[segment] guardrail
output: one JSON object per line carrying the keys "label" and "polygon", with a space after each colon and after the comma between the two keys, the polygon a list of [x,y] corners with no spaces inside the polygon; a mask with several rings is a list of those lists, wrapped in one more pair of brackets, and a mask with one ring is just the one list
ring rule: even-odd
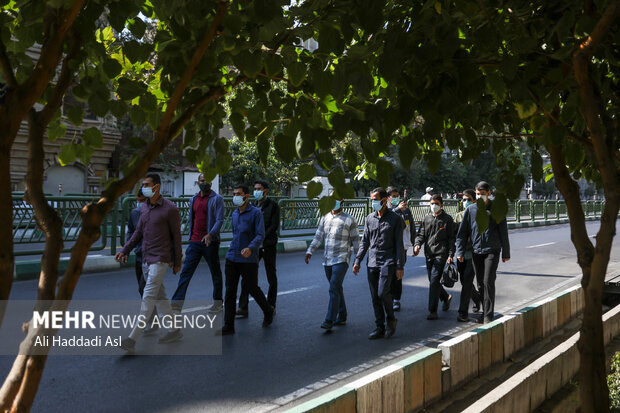
{"label": "guardrail", "polygon": [[[314,235],[320,217],[320,213],[317,200],[310,200],[298,198],[286,198],[277,200],[281,210],[281,223],[279,231],[280,238]],[[123,245],[126,239],[126,227],[131,211],[136,205],[135,197],[125,197],[120,199],[101,227],[101,243],[91,247],[92,252],[105,249],[109,238],[111,253],[115,254],[119,245]],[[508,204],[507,221],[522,222],[567,218],[565,201],[518,200]],[[80,210],[88,203],[93,201],[93,195],[87,196],[48,196],[47,200],[59,213],[63,220],[63,241],[68,242],[75,242],[81,228]],[[37,227],[32,207],[17,194],[13,196],[13,236],[15,245],[44,243],[46,237]],[[344,210],[355,218],[360,226],[364,225],[366,216],[373,212],[369,198],[345,199]],[[185,241],[189,233],[189,197],[167,198],[176,203],[181,214],[181,232]],[[232,236],[231,232],[232,228],[231,215],[235,208],[230,197],[224,197],[225,216],[222,231],[222,241],[230,241]],[[408,205],[416,222],[420,222],[428,212],[428,200],[408,199]],[[584,214],[589,217],[601,216],[604,204],[602,201],[583,201]],[[463,208],[460,200],[446,199],[444,203],[444,211],[453,216]],[[31,250],[16,250],[14,255],[38,255],[44,252],[42,248]],[[71,248],[67,248],[62,252],[68,252]]]}

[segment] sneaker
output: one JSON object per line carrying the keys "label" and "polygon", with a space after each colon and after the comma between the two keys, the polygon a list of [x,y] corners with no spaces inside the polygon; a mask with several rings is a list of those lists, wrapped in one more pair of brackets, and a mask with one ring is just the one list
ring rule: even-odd
{"label": "sneaker", "polygon": [[159,324],[152,324],[148,326],[143,330],[143,336],[148,336],[152,335],[156,332],[157,332],[159,328]]}
{"label": "sneaker", "polygon": [[346,319],[338,319],[332,324],[335,326],[342,326],[346,325],[347,322]]}
{"label": "sneaker", "polygon": [[236,312],[236,317],[239,318],[247,318],[249,315],[249,313],[247,309],[238,309]]}
{"label": "sneaker", "polygon": [[175,313],[180,314],[182,310],[182,305],[176,303],[172,303],[171,306],[172,311]]}
{"label": "sneaker", "polygon": [[393,303],[393,311],[400,311],[400,304],[399,300],[394,300]]}
{"label": "sneaker", "polygon": [[321,325],[320,327],[328,331],[332,329],[333,323],[331,321],[325,320]]}
{"label": "sneaker", "polygon": [[467,317],[464,317],[460,315],[458,315],[457,318],[457,322],[468,322],[471,320]]}
{"label": "sneaker", "polygon": [[388,320],[387,323],[387,327],[385,335],[388,338],[394,335],[396,328],[396,327],[398,320],[396,319],[392,319],[394,320]]}
{"label": "sneaker", "polygon": [[368,339],[372,340],[382,338],[385,336],[385,330],[381,328],[376,328],[374,331],[369,334]]}
{"label": "sneaker", "polygon": [[158,344],[163,344],[170,343],[181,340],[183,337],[183,335],[180,329],[171,332],[169,332],[158,340]]}
{"label": "sneaker", "polygon": [[447,300],[444,301],[442,306],[442,310],[444,311],[448,311],[450,307],[450,304],[452,299],[452,295],[450,294],[449,293]]}
{"label": "sneaker", "polygon": [[275,308],[270,306],[270,311],[267,313],[265,313],[263,322],[262,326],[265,327],[267,327],[272,324],[275,313]]}
{"label": "sneaker", "polygon": [[222,300],[216,300],[213,305],[212,304],[208,311],[212,314],[221,312],[223,308]]}
{"label": "sneaker", "polygon": [[437,320],[438,318],[437,312],[432,312],[428,314],[427,319],[428,320]]}
{"label": "sneaker", "polygon": [[489,323],[493,321],[493,317],[487,317],[485,316],[483,320],[483,324],[485,324]]}
{"label": "sneaker", "polygon": [[129,352],[134,352],[135,348],[136,341],[128,337],[122,339],[121,344],[118,346],[122,349]]}

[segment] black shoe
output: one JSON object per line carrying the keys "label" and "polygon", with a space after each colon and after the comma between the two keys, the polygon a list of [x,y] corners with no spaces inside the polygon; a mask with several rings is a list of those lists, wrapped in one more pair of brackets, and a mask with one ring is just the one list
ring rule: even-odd
{"label": "black shoe", "polygon": [[432,312],[427,315],[427,320],[437,320],[438,318],[437,312]]}
{"label": "black shoe", "polygon": [[442,306],[442,310],[444,311],[448,311],[450,307],[450,304],[452,299],[452,295],[450,294],[449,293],[447,300],[444,301]]}
{"label": "black shoe", "polygon": [[482,304],[480,299],[476,300],[474,300],[474,303],[472,309],[474,313],[478,313],[480,310],[482,306]]}
{"label": "black shoe", "polygon": [[143,332],[143,336],[148,336],[152,335],[156,332],[157,332],[159,328],[159,324],[151,324],[151,325],[144,329]]}
{"label": "black shoe", "polygon": [[471,321],[468,317],[464,317],[460,315],[458,315],[457,318],[457,322],[467,322]]}
{"label": "black shoe", "polygon": [[485,324],[489,323],[493,321],[493,317],[486,317],[486,315],[483,319],[483,324]]}
{"label": "black shoe", "polygon": [[368,338],[371,340],[382,338],[385,336],[385,330],[380,328],[376,328],[374,331],[369,334]]}
{"label": "black shoe", "polygon": [[328,330],[328,331],[332,329],[333,323],[331,321],[325,320],[321,325],[320,327],[323,329]]}
{"label": "black shoe", "polygon": [[346,325],[347,322],[346,319],[340,319],[342,320],[337,320],[332,324],[335,326],[342,326]]}
{"label": "black shoe", "polygon": [[249,314],[248,310],[246,309],[238,309],[236,312],[236,317],[239,318],[248,318]]}
{"label": "black shoe", "polygon": [[169,332],[158,340],[158,344],[163,344],[175,342],[180,340],[184,337],[180,329],[176,330],[171,332]]}
{"label": "black shoe", "polygon": [[388,338],[393,336],[396,330],[396,326],[398,321],[397,319],[392,319],[394,320],[388,320],[387,323],[387,327],[385,335]]}
{"label": "black shoe", "polygon": [[394,300],[393,303],[393,311],[400,311],[401,306],[400,305],[400,301],[398,300]]}
{"label": "black shoe", "polygon": [[218,330],[216,334],[219,335],[223,336],[226,335],[231,335],[235,334],[235,330],[234,327],[233,327],[225,325],[221,328],[223,329]]}
{"label": "black shoe", "polygon": [[264,318],[262,326],[265,327],[267,327],[272,324],[275,314],[275,308],[270,306],[270,311],[264,314]]}
{"label": "black shoe", "polygon": [[118,346],[122,349],[129,352],[134,352],[135,348],[136,341],[128,337],[123,339],[122,338],[121,344]]}

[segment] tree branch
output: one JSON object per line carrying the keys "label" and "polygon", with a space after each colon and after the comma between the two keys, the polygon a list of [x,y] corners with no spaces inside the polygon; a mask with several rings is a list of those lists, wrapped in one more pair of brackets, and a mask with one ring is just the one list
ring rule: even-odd
{"label": "tree branch", "polygon": [[9,87],[14,87],[18,85],[17,81],[14,74],[12,65],[8,57],[5,44],[0,39],[0,68],[5,79]]}

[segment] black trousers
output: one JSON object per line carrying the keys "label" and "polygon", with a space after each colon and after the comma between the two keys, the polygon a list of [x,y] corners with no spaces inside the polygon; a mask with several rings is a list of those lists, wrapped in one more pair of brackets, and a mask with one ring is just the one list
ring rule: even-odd
{"label": "black trousers", "polygon": [[[400,301],[402,294],[403,285],[402,283],[402,279],[398,279],[396,276],[396,272],[394,270],[394,276],[392,280],[392,292],[393,300],[395,300]],[[405,256],[405,264],[406,262],[406,254]]]}
{"label": "black trousers", "polygon": [[142,268],[142,264],[141,260],[136,259],[135,264],[135,270],[138,286],[138,290],[141,298],[143,295],[144,290],[146,283],[146,281],[144,277]]}
{"label": "black trousers", "polygon": [[258,285],[258,263],[243,263],[226,260],[225,267],[225,283],[226,287],[225,298],[224,324],[229,327],[234,327],[236,308],[237,290],[240,278],[242,278],[248,289],[249,294],[253,297],[262,310],[266,314],[271,310],[263,292]]}
{"label": "black trousers", "polygon": [[[267,299],[268,303],[275,308],[276,307],[277,293],[277,286],[278,284],[276,270],[276,260],[277,250],[276,245],[272,246],[267,246],[259,249],[259,260],[263,260],[269,286],[268,290]],[[243,279],[241,291],[239,298],[239,309],[248,310],[249,294],[245,282]]]}
{"label": "black trousers", "polygon": [[473,260],[474,269],[478,282],[482,281],[483,286],[480,292],[483,297],[483,313],[485,319],[492,319],[494,315],[495,287],[496,274],[500,257],[500,251],[486,254],[473,254]]}
{"label": "black trousers", "polygon": [[393,265],[385,267],[367,267],[369,287],[371,295],[375,316],[376,327],[385,330],[385,320],[391,321],[395,319],[393,309],[391,288],[393,278],[395,277],[396,267]]}
{"label": "black trousers", "polygon": [[473,281],[475,276],[472,259],[467,259],[463,262],[457,262],[457,266],[462,286],[460,298],[460,303],[458,311],[461,317],[467,318],[469,313],[469,304],[470,298],[477,302],[478,296],[477,298],[478,293],[476,289],[473,285]]}

